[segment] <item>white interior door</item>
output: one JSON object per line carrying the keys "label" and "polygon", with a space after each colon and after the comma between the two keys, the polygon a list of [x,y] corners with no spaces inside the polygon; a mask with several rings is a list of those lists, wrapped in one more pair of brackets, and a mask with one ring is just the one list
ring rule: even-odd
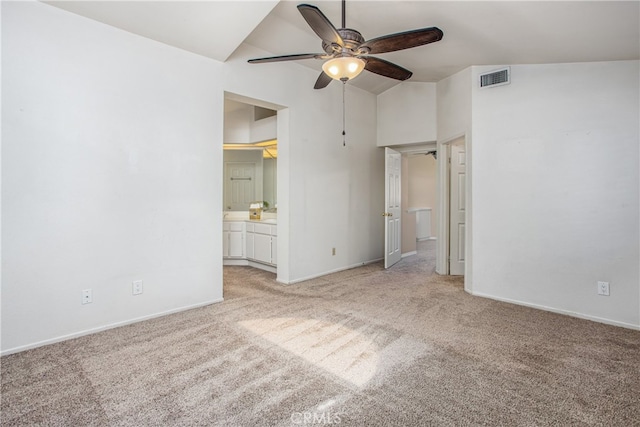
{"label": "white interior door", "polygon": [[382,214],[385,218],[385,257],[384,255],[385,268],[389,268],[401,259],[401,158],[401,154],[389,148],[385,148],[385,212]]}
{"label": "white interior door", "polygon": [[460,143],[451,145],[450,164],[450,223],[449,268],[449,274],[454,275],[464,275],[465,249],[465,229],[466,213],[465,209],[466,199],[465,178],[466,162],[465,147],[463,143]]}
{"label": "white interior door", "polygon": [[243,211],[248,210],[251,202],[255,200],[255,177],[256,163],[242,163],[228,162],[226,165],[226,187],[227,191],[225,204],[226,210],[239,211]]}

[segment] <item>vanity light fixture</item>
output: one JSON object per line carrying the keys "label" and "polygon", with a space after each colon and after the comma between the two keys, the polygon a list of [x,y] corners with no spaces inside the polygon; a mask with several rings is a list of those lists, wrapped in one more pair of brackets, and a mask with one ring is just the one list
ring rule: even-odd
{"label": "vanity light fixture", "polygon": [[365,61],[357,57],[345,56],[342,56],[333,58],[325,62],[322,66],[324,72],[333,79],[342,81],[343,83],[358,76],[363,70],[365,66]]}
{"label": "vanity light fixture", "polygon": [[277,158],[277,139],[274,139],[265,141],[253,143],[223,143],[223,150],[256,150],[260,149],[263,153],[263,158],[268,158],[273,159]]}

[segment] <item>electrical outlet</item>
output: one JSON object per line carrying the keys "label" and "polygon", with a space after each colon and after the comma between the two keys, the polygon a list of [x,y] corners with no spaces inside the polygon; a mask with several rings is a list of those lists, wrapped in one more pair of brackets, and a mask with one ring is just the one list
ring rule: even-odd
{"label": "electrical outlet", "polygon": [[335,256],[336,254],[336,248],[334,248],[336,247],[332,248],[332,256]]}
{"label": "electrical outlet", "polygon": [[607,296],[611,295],[610,294],[609,282],[598,281],[597,284],[597,289],[598,295]]}
{"label": "electrical outlet", "polygon": [[82,290],[82,304],[87,304],[92,303],[92,289],[84,289],[86,290]]}
{"label": "electrical outlet", "polygon": [[132,282],[132,294],[134,295],[138,295],[143,293],[143,281],[141,280],[137,280]]}

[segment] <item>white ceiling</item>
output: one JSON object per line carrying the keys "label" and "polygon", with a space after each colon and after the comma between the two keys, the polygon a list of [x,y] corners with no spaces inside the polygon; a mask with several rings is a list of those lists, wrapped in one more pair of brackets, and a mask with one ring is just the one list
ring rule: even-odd
{"label": "white ceiling", "polygon": [[278,0],[243,1],[241,0],[229,1],[91,1],[43,1],[46,3],[95,20],[169,45],[221,61],[226,61],[231,54],[278,3]]}
{"label": "white ceiling", "polygon": [[[433,44],[378,56],[410,70],[414,73],[409,81],[435,82],[471,65],[554,63],[640,59],[640,2],[632,1],[399,1],[347,0],[346,26],[358,30],[367,39],[412,29],[435,26],[445,31],[443,40]],[[236,1],[150,1],[46,2],[53,5],[149,38],[224,62],[243,41],[266,52],[265,56],[322,52],[320,40],[308,26],[296,8],[301,1],[282,0]],[[399,82],[365,72],[349,83],[374,93],[381,93]],[[336,27],[341,26],[341,2],[330,0],[304,0],[319,7]],[[320,72],[322,62],[317,60],[295,61]],[[271,64],[256,64],[255,67],[269,67]]]}

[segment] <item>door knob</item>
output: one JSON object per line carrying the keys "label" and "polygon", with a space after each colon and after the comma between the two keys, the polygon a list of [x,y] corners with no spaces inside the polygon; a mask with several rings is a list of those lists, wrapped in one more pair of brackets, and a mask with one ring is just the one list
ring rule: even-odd
{"label": "door knob", "polygon": [[394,215],[391,213],[383,213],[382,216],[388,217],[392,217]]}

